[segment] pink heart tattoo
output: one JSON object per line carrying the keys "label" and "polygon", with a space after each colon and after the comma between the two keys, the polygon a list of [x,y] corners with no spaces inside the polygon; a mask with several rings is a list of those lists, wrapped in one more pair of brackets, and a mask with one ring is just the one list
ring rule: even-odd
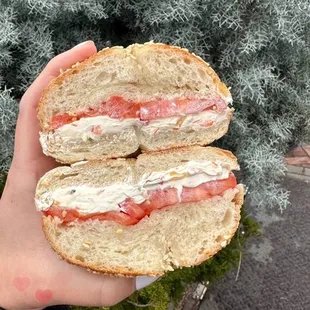
{"label": "pink heart tattoo", "polygon": [[27,277],[17,277],[13,279],[13,284],[18,291],[22,292],[26,290],[30,285],[30,279]]}
{"label": "pink heart tattoo", "polygon": [[44,304],[47,304],[52,298],[52,291],[48,290],[37,290],[35,293],[35,298],[40,302]]}

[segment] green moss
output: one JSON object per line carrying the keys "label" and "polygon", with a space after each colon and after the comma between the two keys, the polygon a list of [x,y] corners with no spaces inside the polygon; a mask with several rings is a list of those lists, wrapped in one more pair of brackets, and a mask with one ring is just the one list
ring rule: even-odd
{"label": "green moss", "polygon": [[214,284],[216,280],[220,279],[222,277],[230,270],[238,265],[240,258],[240,254],[247,239],[251,236],[257,236],[259,233],[259,224],[248,217],[244,208],[242,208],[240,227],[229,245],[212,258],[199,266],[191,268],[187,268],[179,269],[175,271],[167,273],[160,281],[154,283],[148,287],[135,293],[126,300],[115,306],[108,308],[92,308],[72,307],[72,310],[102,309],[115,310],[125,310],[142,309],[133,304],[146,305],[150,305],[147,307],[143,307],[143,309],[150,310],[166,310],[170,302],[174,302],[177,303],[182,297],[186,285],[195,282],[209,281],[210,285]]}

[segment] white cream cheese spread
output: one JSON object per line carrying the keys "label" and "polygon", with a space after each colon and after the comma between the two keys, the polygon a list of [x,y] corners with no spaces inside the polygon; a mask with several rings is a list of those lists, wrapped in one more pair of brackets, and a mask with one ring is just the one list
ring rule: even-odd
{"label": "white cream cheese spread", "polygon": [[189,161],[180,166],[164,171],[153,172],[143,175],[138,183],[118,183],[103,187],[96,187],[88,185],[79,185],[56,189],[52,192],[47,192],[41,195],[40,200],[36,200],[37,209],[42,211],[47,210],[51,205],[55,204],[64,209],[75,209],[84,214],[104,213],[110,211],[120,211],[119,205],[127,199],[125,198],[131,198],[137,204],[144,202],[147,198],[147,191],[157,189],[176,188],[180,197],[183,187],[195,187],[203,183],[214,180],[228,179],[230,171],[229,167],[217,162],[203,161]]}
{"label": "white cream cheese spread", "polygon": [[78,209],[80,213],[86,214],[101,213],[119,210],[119,204],[123,202],[128,198],[132,198],[135,203],[141,203],[146,200],[142,192],[138,186],[124,183],[117,183],[112,185],[103,187],[95,187],[84,185],[79,185],[56,189],[55,191],[43,194],[41,198],[42,201],[36,201],[38,210],[46,210],[55,203],[65,209]]}
{"label": "white cream cheese spread", "polygon": [[102,136],[120,133],[132,128],[139,129],[143,132],[150,135],[159,133],[159,132],[173,129],[176,130],[185,130],[189,129],[197,131],[205,127],[215,125],[228,118],[228,115],[230,110],[228,107],[225,111],[220,113],[214,110],[210,110],[204,111],[198,114],[195,114],[157,119],[146,122],[141,121],[136,118],[113,119],[108,116],[99,116],[84,118],[62,126],[54,131],[40,133],[40,140],[43,150],[47,150],[48,146],[47,140],[54,140],[64,144],[70,141],[70,143],[84,141],[84,142],[99,141]]}
{"label": "white cream cheese spread", "polygon": [[183,130],[190,129],[196,131],[200,130],[204,127],[208,127],[219,123],[228,118],[229,110],[228,107],[225,111],[220,113],[215,110],[209,110],[201,112],[198,114],[192,114],[181,116],[175,116],[167,118],[158,119],[152,120],[146,125],[140,129],[148,134],[155,134],[161,131],[166,130],[172,129]]}
{"label": "white cream cheese spread", "polygon": [[55,135],[59,134],[63,142],[66,142],[73,139],[76,140],[82,140],[85,142],[91,140],[99,140],[102,135],[112,134],[119,133],[129,128],[136,127],[141,127],[141,122],[137,119],[133,118],[119,119],[110,118],[109,116],[97,116],[93,117],[83,118],[77,121],[64,125],[59,128],[55,130]]}

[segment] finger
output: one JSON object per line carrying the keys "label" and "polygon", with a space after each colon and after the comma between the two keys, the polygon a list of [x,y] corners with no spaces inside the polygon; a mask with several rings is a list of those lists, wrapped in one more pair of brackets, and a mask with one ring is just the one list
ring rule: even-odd
{"label": "finger", "polygon": [[[132,294],[135,290],[139,290],[147,286],[160,279],[160,277],[139,276],[134,278],[128,278],[111,276],[95,275],[90,273],[79,267],[69,265],[65,262],[60,262],[65,264],[62,267],[62,277],[61,281],[57,280],[58,286],[58,292],[66,292],[65,295],[58,296],[59,298],[58,302],[64,304],[75,304],[83,306],[107,306],[116,304]],[[59,290],[59,282],[69,286]]]}
{"label": "finger", "polygon": [[[71,288],[67,292],[65,298],[60,300],[61,303],[72,304],[72,302],[82,306],[105,306],[114,305],[132,294],[136,290],[143,289],[159,279],[161,278],[159,277],[139,276],[135,278],[129,278],[97,275],[93,275],[81,269],[79,274],[75,273]],[[77,292],[84,292],[84,294],[80,294]]]}
{"label": "finger", "polygon": [[66,292],[66,297],[60,302],[63,304],[77,304],[83,306],[110,306],[114,305],[118,303],[129,296],[134,292],[135,288],[135,282],[133,278],[126,278],[122,277],[108,276],[91,274],[88,272],[83,274],[75,275],[75,281],[72,282],[72,288]]}
{"label": "finger", "polygon": [[43,155],[41,147],[39,143],[39,127],[37,117],[37,105],[44,89],[50,82],[54,78],[60,74],[60,70],[66,70],[74,64],[84,60],[92,55],[96,52],[96,47],[92,41],[88,41],[69,50],[57,56],[50,61],[42,72],[28,89],[21,100],[20,104],[20,108],[16,131],[15,143],[14,162],[20,166],[27,164],[34,163],[38,164],[38,161],[43,158]]}
{"label": "finger", "polygon": [[139,290],[144,288],[150,285],[154,282],[161,278],[159,277],[155,277],[143,276],[139,276],[137,277],[136,278],[136,290]]}
{"label": "finger", "polygon": [[93,274],[80,267],[70,265],[62,260],[61,263],[61,273],[57,274],[52,284],[50,283],[50,289],[53,294],[52,304],[73,304],[83,306],[108,306],[116,304],[132,294],[135,290],[135,278],[109,276],[97,274]]}

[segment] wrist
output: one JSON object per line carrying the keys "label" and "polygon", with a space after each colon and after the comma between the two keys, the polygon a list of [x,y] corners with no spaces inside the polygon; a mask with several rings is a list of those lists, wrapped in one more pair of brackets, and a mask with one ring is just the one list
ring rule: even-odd
{"label": "wrist", "polygon": [[[10,309],[8,303],[9,298],[11,298],[8,295],[8,291],[6,287],[8,286],[7,280],[7,276],[3,268],[2,270],[2,265],[0,271],[1,276],[0,287],[0,297],[1,295],[0,304],[0,310],[6,310]],[[2,263],[3,261],[3,257],[0,257],[1,261]]]}
{"label": "wrist", "polygon": [[[15,309],[20,309],[20,296],[18,296],[14,286],[12,277],[12,273],[16,266],[13,259],[11,254],[10,256],[10,249],[8,248],[5,236],[0,239],[0,271],[0,309],[10,310]],[[0,236],[2,233],[0,230]],[[0,223],[0,228],[2,225]]]}

